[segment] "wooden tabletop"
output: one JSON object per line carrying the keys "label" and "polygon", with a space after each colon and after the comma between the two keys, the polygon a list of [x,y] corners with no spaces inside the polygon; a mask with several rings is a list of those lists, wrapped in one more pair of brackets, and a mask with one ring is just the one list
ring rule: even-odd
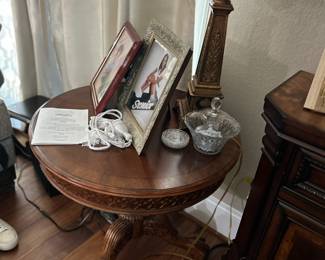
{"label": "wooden tabletop", "polygon": [[264,114],[269,118],[279,131],[284,134],[301,141],[323,149],[325,148],[325,118],[324,114],[306,109],[303,107],[314,76],[313,74],[304,71],[300,71],[272,91],[265,97]]}
{"label": "wooden tabletop", "polygon": [[[81,203],[86,204],[91,194],[81,194],[83,190],[107,196],[138,199],[145,198],[149,199],[184,195],[203,190],[208,187],[215,187],[206,196],[212,193],[221,183],[229,171],[237,161],[239,154],[239,149],[233,141],[229,141],[219,155],[204,155],[196,151],[190,143],[184,150],[173,150],[166,147],[162,144],[159,138],[150,138],[151,145],[144,155],[138,156],[133,147],[122,149],[113,147],[105,151],[96,152],[80,145],[52,146],[32,146],[32,151],[38,159],[49,180],[62,192],[73,199],[78,200],[71,193],[71,187],[78,189],[78,197],[87,197]],[[45,107],[50,107],[78,109],[89,109],[90,116],[94,114],[89,87],[83,87],[65,93],[50,100]],[[31,141],[37,117],[37,112],[31,122],[29,132]],[[62,190],[61,181],[63,182],[64,191]]]}

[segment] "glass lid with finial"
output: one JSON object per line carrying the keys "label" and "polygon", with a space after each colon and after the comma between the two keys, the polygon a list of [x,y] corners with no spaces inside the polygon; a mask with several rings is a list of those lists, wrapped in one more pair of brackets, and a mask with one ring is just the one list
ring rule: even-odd
{"label": "glass lid with finial", "polygon": [[193,139],[193,144],[196,150],[202,153],[209,154],[216,154],[220,153],[223,147],[228,140],[238,135],[240,131],[240,125],[235,119],[225,112],[221,110],[222,103],[220,98],[216,97],[211,100],[211,108],[198,111],[191,112],[185,115],[184,121],[186,125],[190,131]]}

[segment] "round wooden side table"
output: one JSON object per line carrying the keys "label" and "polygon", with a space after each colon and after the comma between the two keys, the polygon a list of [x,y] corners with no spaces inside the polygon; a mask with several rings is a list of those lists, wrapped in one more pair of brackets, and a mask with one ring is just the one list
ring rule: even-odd
{"label": "round wooden side table", "polygon": [[[171,228],[166,221],[164,225],[156,225],[152,220],[156,215],[164,216],[168,213],[182,210],[195,204],[212,194],[220,185],[227,174],[235,164],[239,155],[239,149],[235,142],[229,141],[219,155],[213,156],[204,155],[197,152],[190,143],[184,150],[172,150],[163,145],[158,137],[149,139],[150,145],[144,155],[138,156],[133,147],[125,149],[112,148],[106,151],[96,152],[80,145],[58,146],[31,146],[32,151],[37,158],[48,180],[64,195],[81,204],[91,208],[117,213],[120,217],[108,228],[105,238],[104,254],[111,259],[115,258],[123,246],[133,237],[139,237],[142,233],[177,237],[176,231]],[[65,93],[50,100],[45,107],[83,109],[89,109],[90,116],[94,113],[90,94],[90,87],[83,87]],[[38,113],[32,118],[29,130],[29,137],[31,141]],[[163,226],[166,231],[156,231]]]}

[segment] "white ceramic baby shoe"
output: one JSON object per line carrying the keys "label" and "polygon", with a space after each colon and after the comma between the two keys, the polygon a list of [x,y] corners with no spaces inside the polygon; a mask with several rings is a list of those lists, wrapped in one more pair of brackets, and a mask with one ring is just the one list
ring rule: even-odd
{"label": "white ceramic baby shoe", "polygon": [[18,236],[14,228],[12,227],[7,223],[4,220],[0,219],[0,251],[7,251],[12,249],[15,248],[18,243]]}

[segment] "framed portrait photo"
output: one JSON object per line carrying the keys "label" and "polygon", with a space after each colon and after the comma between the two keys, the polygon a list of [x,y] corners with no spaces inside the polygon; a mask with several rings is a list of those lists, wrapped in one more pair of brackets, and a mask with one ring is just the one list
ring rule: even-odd
{"label": "framed portrait photo", "polygon": [[321,113],[325,113],[325,49],[324,49],[315,74],[309,91],[307,97],[305,101],[304,107],[308,109],[316,111]]}
{"label": "framed portrait photo", "polygon": [[144,45],[141,62],[135,67],[133,76],[129,82],[127,82],[124,92],[120,101],[120,107],[123,113],[123,120],[127,125],[133,137],[133,145],[139,155],[140,155],[155,124],[159,118],[163,109],[168,103],[169,99],[179,80],[190,58],[191,54],[190,48],[182,42],[167,28],[155,21],[150,24],[144,39]]}
{"label": "framed portrait photo", "polygon": [[126,22],[119,32],[114,42],[107,55],[102,62],[91,82],[91,93],[95,111],[96,114],[102,112],[110,101],[119,86],[129,67],[133,61],[141,46],[142,42],[132,25],[128,22]]}

